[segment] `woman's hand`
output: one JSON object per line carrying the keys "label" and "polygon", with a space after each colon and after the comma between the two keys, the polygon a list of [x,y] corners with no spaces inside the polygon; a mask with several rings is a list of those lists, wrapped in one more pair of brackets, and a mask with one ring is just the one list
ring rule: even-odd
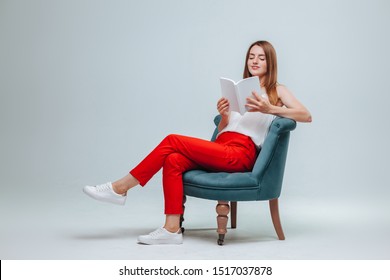
{"label": "woman's hand", "polygon": [[226,98],[222,98],[218,100],[217,105],[217,109],[222,118],[218,126],[218,131],[221,131],[228,125],[229,121],[230,114],[229,107],[229,102]]}
{"label": "woman's hand", "polygon": [[275,105],[270,104],[269,100],[260,96],[255,92],[252,92],[253,97],[248,97],[246,106],[250,112],[260,112],[268,114],[272,114],[278,116],[292,119],[299,122],[311,122],[312,118],[310,113],[294,96],[285,86],[277,85],[277,92],[279,99],[278,103]]}
{"label": "woman's hand", "polygon": [[269,100],[260,96],[254,91],[252,93],[252,98],[250,97],[247,98],[247,104],[245,105],[248,109],[249,112],[260,112],[268,114],[271,113],[272,106],[269,101]]}
{"label": "woman's hand", "polygon": [[219,113],[222,117],[230,115],[229,114],[229,102],[226,98],[222,98],[218,100],[217,105],[217,109]]}

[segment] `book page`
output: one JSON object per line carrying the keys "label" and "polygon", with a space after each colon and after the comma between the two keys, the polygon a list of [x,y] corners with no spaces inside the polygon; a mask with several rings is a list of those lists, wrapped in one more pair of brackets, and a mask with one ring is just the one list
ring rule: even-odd
{"label": "book page", "polygon": [[231,80],[226,78],[220,78],[220,80],[222,96],[223,97],[227,98],[229,101],[230,109],[229,107],[230,111],[235,111],[240,112],[239,106],[236,95],[236,90],[234,81]]}
{"label": "book page", "polygon": [[254,91],[260,95],[261,95],[261,93],[260,82],[259,77],[255,76],[254,77],[250,77],[239,81],[236,85],[237,91],[237,96],[240,113],[243,114],[247,111],[245,104],[247,103],[246,98],[250,97],[253,98],[252,91]]}

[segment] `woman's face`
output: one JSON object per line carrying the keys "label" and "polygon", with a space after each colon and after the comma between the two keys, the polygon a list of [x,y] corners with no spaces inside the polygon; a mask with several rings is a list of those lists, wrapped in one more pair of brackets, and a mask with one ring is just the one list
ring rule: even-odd
{"label": "woman's face", "polygon": [[267,72],[267,66],[266,57],[263,48],[259,46],[255,45],[250,50],[248,59],[247,64],[249,71],[253,76],[257,76],[261,77],[265,75]]}

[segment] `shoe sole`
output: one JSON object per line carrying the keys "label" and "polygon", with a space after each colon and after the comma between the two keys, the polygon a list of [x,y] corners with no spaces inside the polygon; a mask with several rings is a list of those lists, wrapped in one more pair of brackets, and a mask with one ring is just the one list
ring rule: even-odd
{"label": "shoe sole", "polygon": [[138,238],[138,243],[146,245],[179,245],[183,243],[183,240],[169,240],[171,239],[163,240],[143,240],[142,238]]}

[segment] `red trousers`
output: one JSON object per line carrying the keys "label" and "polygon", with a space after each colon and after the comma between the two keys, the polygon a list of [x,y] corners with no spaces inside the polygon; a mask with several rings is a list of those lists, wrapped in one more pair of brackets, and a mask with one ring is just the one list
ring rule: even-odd
{"label": "red trousers", "polygon": [[219,135],[215,142],[179,135],[169,135],[148,155],[133,169],[130,172],[140,183],[142,187],[163,167],[163,186],[165,205],[165,214],[183,214],[183,189],[182,174],[186,171],[194,169],[202,169],[210,171],[241,172],[252,170],[256,157],[257,149],[250,137],[234,132],[226,132]]}

